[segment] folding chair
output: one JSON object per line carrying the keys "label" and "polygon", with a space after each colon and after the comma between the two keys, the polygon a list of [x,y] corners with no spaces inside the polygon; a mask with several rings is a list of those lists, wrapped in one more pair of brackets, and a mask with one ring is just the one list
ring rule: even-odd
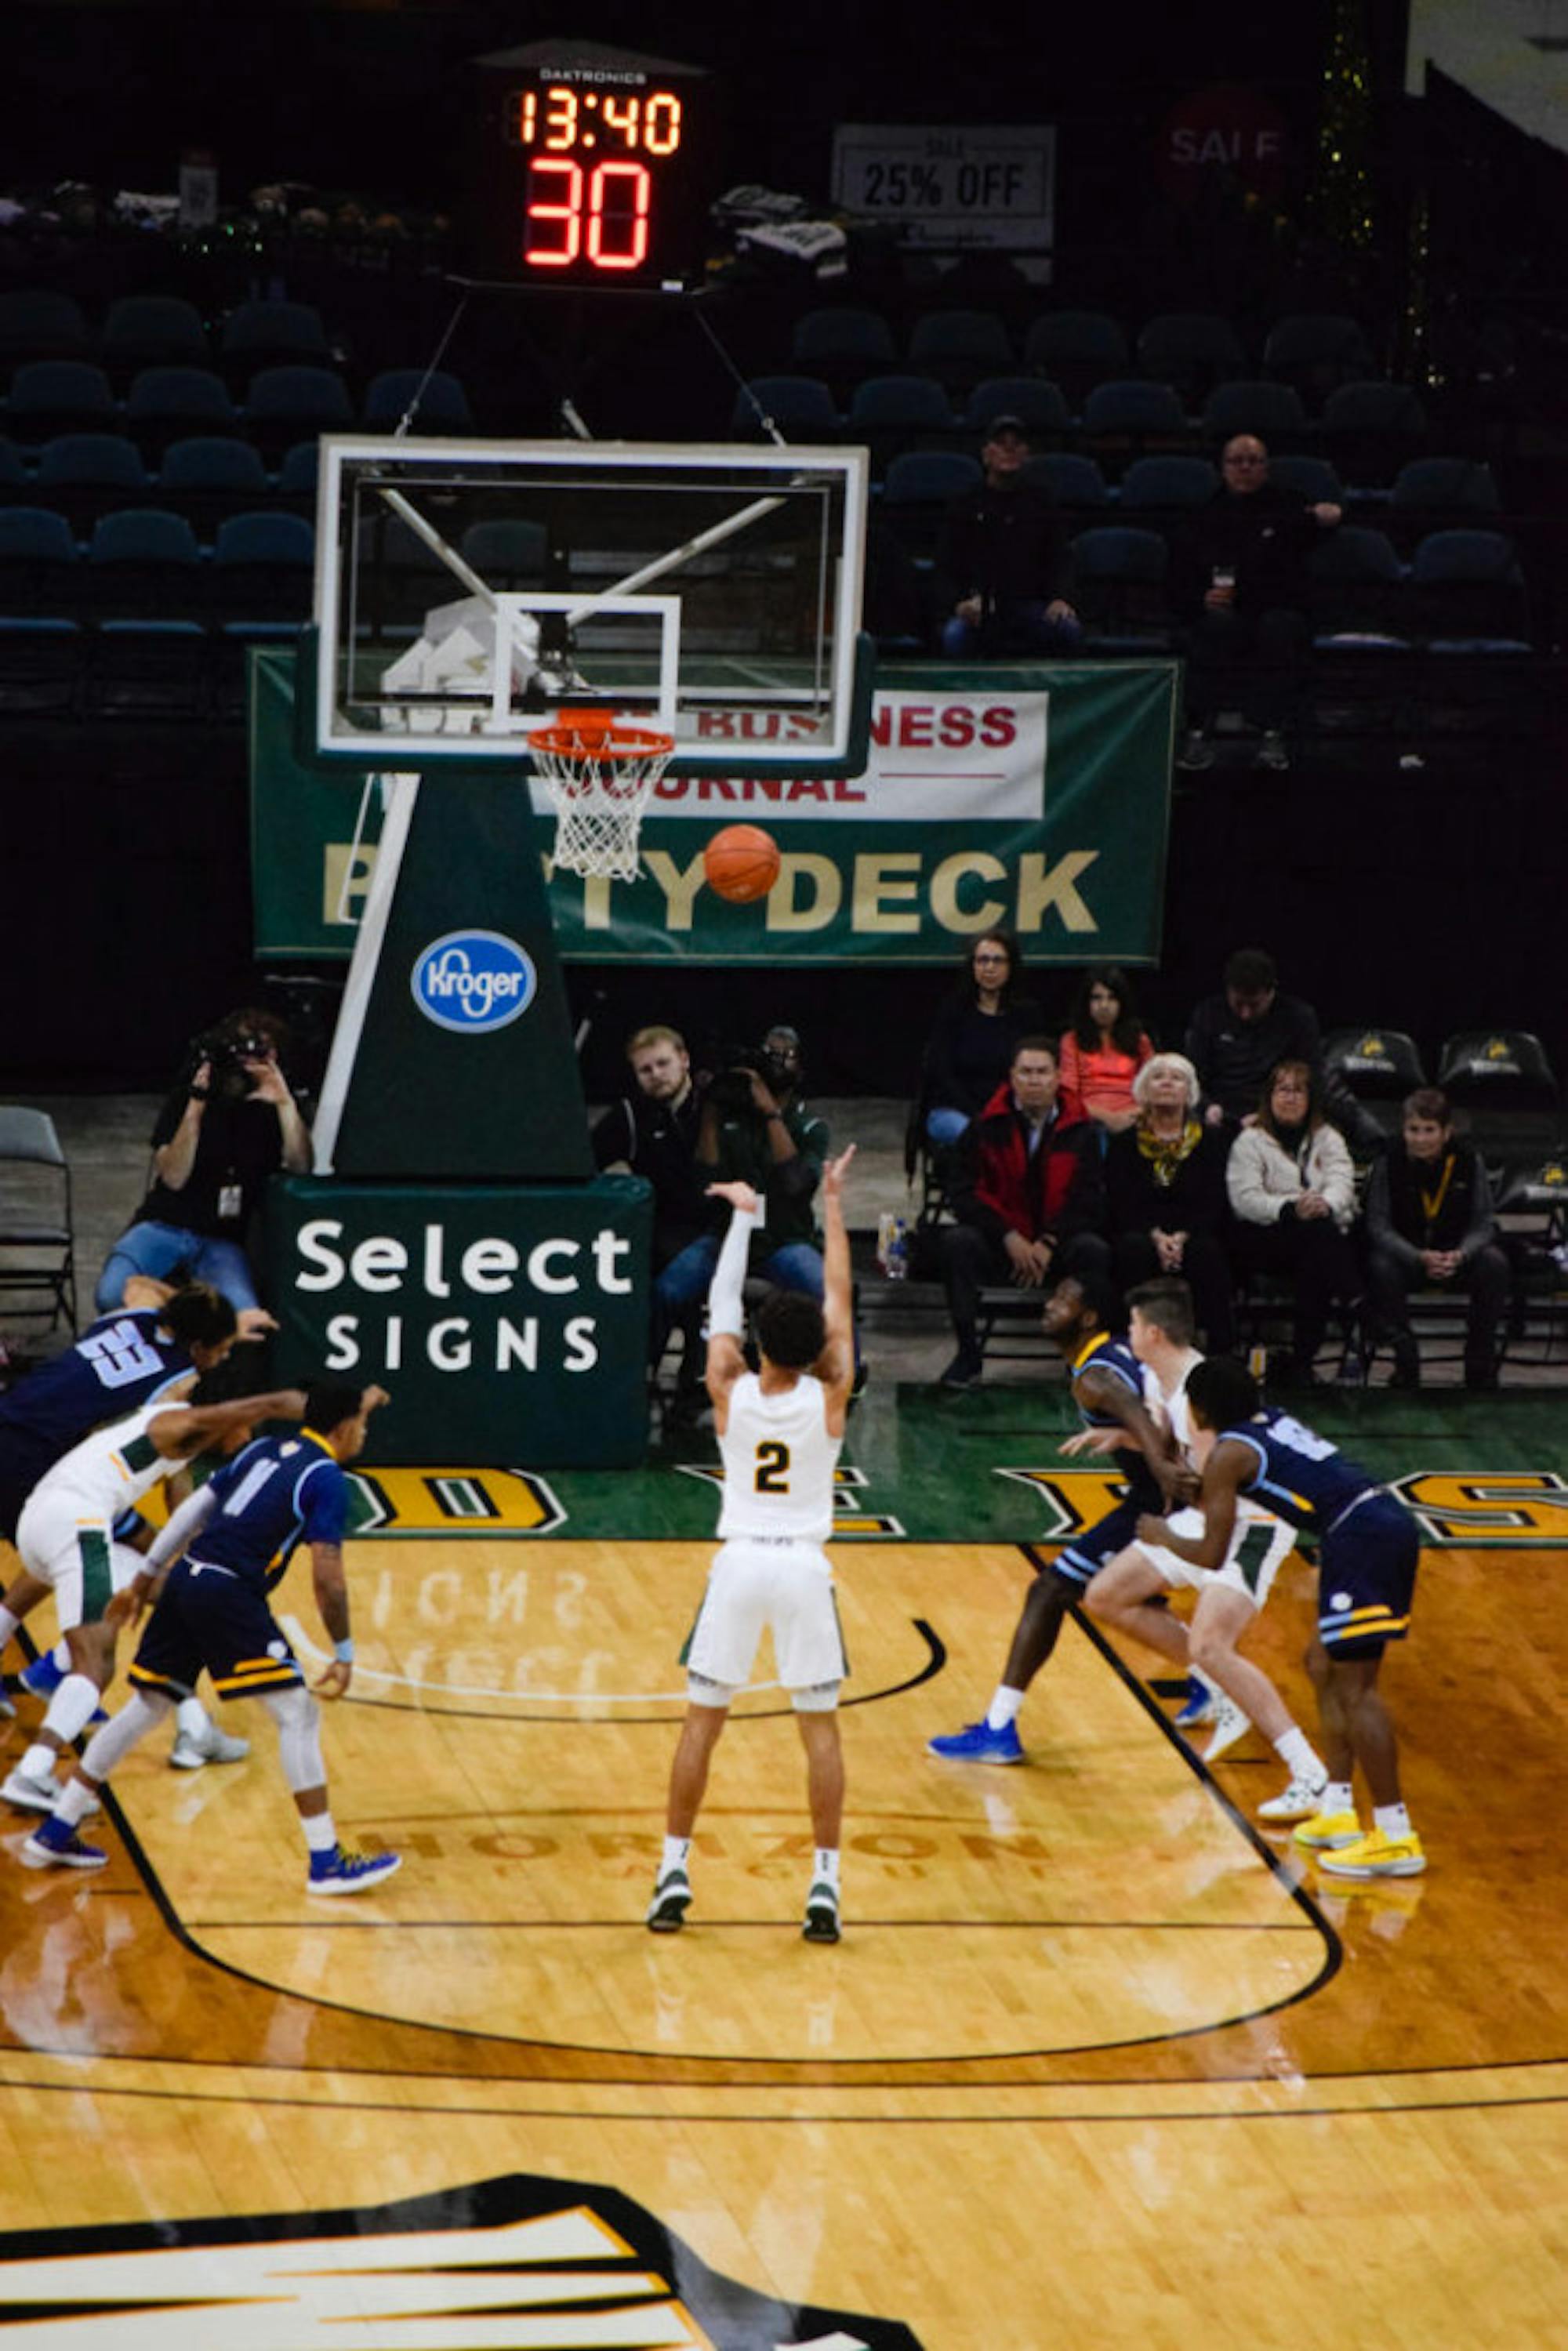
{"label": "folding chair", "polygon": [[71,1174],[51,1117],[43,1111],[0,1104],[0,1293],[47,1293],[48,1305],[10,1306],[12,1317],[37,1318],[47,1314],[51,1330],[64,1319],[74,1336],[78,1328]]}

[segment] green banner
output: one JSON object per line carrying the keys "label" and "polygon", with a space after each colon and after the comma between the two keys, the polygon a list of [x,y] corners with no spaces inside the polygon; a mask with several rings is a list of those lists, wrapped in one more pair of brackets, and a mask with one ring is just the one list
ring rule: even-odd
{"label": "green banner", "polygon": [[[710,957],[727,963],[947,962],[961,941],[998,922],[1017,928],[1033,963],[1159,959],[1178,666],[1156,662],[879,670],[867,771],[831,781],[747,773],[742,720],[720,710],[706,715],[704,745],[736,727],[736,777],[664,778],[643,822],[641,874],[633,884],[550,872],[549,898],[561,955],[572,960],[648,962]],[[251,656],[251,815],[256,953],[265,959],[348,956],[374,859],[384,797],[378,781],[305,767],[295,753],[293,655],[264,651]],[[766,901],[740,907],[720,901],[703,881],[702,848],[716,831],[738,820],[767,827],[782,850],[782,872]]]}

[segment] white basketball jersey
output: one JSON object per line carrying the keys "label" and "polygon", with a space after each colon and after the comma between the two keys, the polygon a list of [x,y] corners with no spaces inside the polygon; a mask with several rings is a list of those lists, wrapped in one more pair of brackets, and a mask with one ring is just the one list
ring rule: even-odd
{"label": "white basketball jersey", "polygon": [[68,1497],[93,1514],[114,1518],[136,1502],[182,1464],[159,1451],[146,1432],[162,1414],[186,1411],[188,1405],[155,1400],[135,1414],[99,1429],[76,1446],[51,1468],[36,1492],[52,1497]]}
{"label": "white basketball jersey", "polygon": [[830,1539],[833,1517],[833,1478],[842,1439],[827,1433],[825,1391],[817,1377],[803,1373],[787,1391],[765,1394],[757,1374],[741,1375],[730,1392],[727,1424],[719,1444],[724,1468],[723,1500],[718,1532],[721,1539],[747,1536],[793,1537],[821,1543]]}
{"label": "white basketball jersey", "polygon": [[1169,1427],[1183,1462],[1193,1467],[1191,1449],[1192,1429],[1186,1384],[1191,1373],[1204,1359],[1197,1350],[1188,1350],[1180,1364],[1176,1384],[1170,1395],[1164,1390],[1155,1371],[1149,1365],[1143,1365],[1144,1402],[1157,1424]]}

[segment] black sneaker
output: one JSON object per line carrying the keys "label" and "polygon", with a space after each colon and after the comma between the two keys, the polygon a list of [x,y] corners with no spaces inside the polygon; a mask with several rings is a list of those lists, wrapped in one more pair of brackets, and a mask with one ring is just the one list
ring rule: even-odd
{"label": "black sneaker", "polygon": [[841,1938],[839,1902],[837,1890],[824,1881],[816,1881],[811,1886],[808,1896],[802,1929],[802,1939],[824,1943],[837,1943]]}
{"label": "black sneaker", "polygon": [[983,1357],[977,1350],[962,1347],[939,1376],[938,1385],[949,1390],[967,1390],[979,1384],[983,1374]]}

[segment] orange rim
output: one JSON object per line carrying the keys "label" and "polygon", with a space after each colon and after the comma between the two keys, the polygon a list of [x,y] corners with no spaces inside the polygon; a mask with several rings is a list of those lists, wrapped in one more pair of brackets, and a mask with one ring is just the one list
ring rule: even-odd
{"label": "orange rim", "polygon": [[554,725],[530,733],[527,739],[532,748],[569,761],[612,760],[669,755],[674,748],[674,737],[653,730],[617,726],[612,712],[597,708],[563,708]]}

